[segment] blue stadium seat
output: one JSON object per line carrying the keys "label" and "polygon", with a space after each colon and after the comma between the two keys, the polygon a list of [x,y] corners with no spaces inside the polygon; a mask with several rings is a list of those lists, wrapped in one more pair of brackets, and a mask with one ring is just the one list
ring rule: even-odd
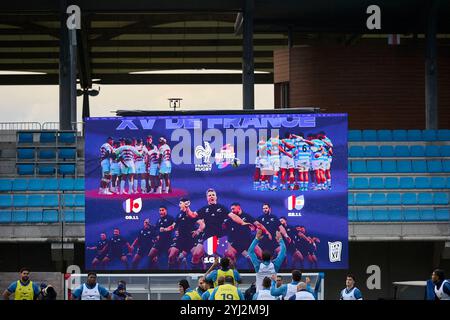
{"label": "blue stadium seat", "polygon": [[351,173],[352,172],[351,161],[349,160],[347,160],[347,165],[348,163],[347,169],[348,173]]}
{"label": "blue stadium seat", "polygon": [[43,183],[44,179],[31,179],[29,180],[28,189],[30,191],[39,191],[43,190]]}
{"label": "blue stadium seat", "polygon": [[370,205],[371,203],[371,199],[369,194],[365,193],[359,193],[355,194],[355,205]]}
{"label": "blue stadium seat", "polygon": [[373,221],[373,216],[372,209],[358,209],[358,213],[357,211],[358,217],[358,221]]}
{"label": "blue stadium seat", "polygon": [[54,191],[58,190],[58,180],[55,178],[51,178],[49,179],[45,179],[43,183],[43,190],[48,191]]}
{"label": "blue stadium seat", "polygon": [[450,130],[448,129],[439,129],[437,133],[437,139],[441,141],[450,141]]}
{"label": "blue stadium seat", "polygon": [[372,189],[382,189],[384,188],[384,184],[383,179],[382,177],[370,177],[369,180],[369,188]]}
{"label": "blue stadium seat", "polygon": [[67,223],[75,222],[74,221],[74,210],[72,209],[66,209],[62,211],[62,220]]}
{"label": "blue stadium seat", "polygon": [[19,195],[15,194],[13,198],[13,206],[16,207],[27,207],[28,203],[28,199],[26,195]]}
{"label": "blue stadium seat", "polygon": [[427,177],[416,177],[415,180],[415,188],[420,189],[429,189],[430,187],[430,179]]}
{"label": "blue stadium seat", "polygon": [[390,130],[378,130],[377,133],[377,140],[380,141],[392,141],[392,131]]}
{"label": "blue stadium seat", "polygon": [[28,197],[28,206],[31,207],[42,207],[43,205],[43,200],[42,195],[38,194],[30,194]]}
{"label": "blue stadium seat", "polygon": [[377,141],[377,134],[376,130],[363,130],[362,133],[362,140],[365,141]]}
{"label": "blue stadium seat", "polygon": [[0,192],[7,192],[12,190],[12,180],[8,179],[0,179]]}
{"label": "blue stadium seat", "polygon": [[450,157],[450,145],[444,145],[446,146],[441,146],[440,149],[440,156],[445,157]]}
{"label": "blue stadium seat", "polygon": [[416,173],[426,173],[427,171],[427,164],[425,160],[413,160],[412,163],[412,171]]}
{"label": "blue stadium seat", "polygon": [[379,160],[368,160],[367,163],[367,172],[372,173],[377,173],[381,172],[381,161]]}
{"label": "blue stadium seat", "polygon": [[387,204],[392,205],[400,205],[401,203],[401,197],[399,193],[388,193],[386,199]]}
{"label": "blue stadium seat", "polygon": [[418,196],[418,204],[423,205],[429,205],[433,204],[433,197],[432,193],[427,193],[423,192],[425,193],[419,193]]}
{"label": "blue stadium seat", "polygon": [[55,169],[55,165],[49,164],[39,164],[38,167],[38,174],[41,175],[54,175],[56,171]]}
{"label": "blue stadium seat", "polygon": [[18,142],[19,144],[24,143],[33,143],[33,133],[31,132],[18,132]]}
{"label": "blue stadium seat", "polygon": [[421,141],[422,139],[422,131],[420,130],[407,130],[407,140],[410,141]]}
{"label": "blue stadium seat", "polygon": [[48,132],[44,131],[40,133],[40,143],[55,143],[56,141],[56,132],[54,131]]}
{"label": "blue stadium seat", "polygon": [[44,210],[43,213],[43,222],[46,223],[54,223],[58,222],[58,212],[59,211],[51,209],[53,210]]}
{"label": "blue stadium seat", "polygon": [[74,190],[79,191],[84,191],[85,188],[84,183],[85,182],[84,178],[77,178],[76,180],[75,178],[74,189]]}
{"label": "blue stadium seat", "polygon": [[355,177],[353,182],[355,190],[356,189],[367,189],[369,188],[368,179],[365,177]]}
{"label": "blue stadium seat", "polygon": [[379,150],[378,146],[366,146],[364,149],[364,153],[365,157],[379,157]]}
{"label": "blue stadium seat", "polygon": [[18,148],[17,151],[17,158],[21,160],[25,160],[34,159],[35,157],[35,149],[33,148]]}
{"label": "blue stadium seat", "polygon": [[360,160],[353,160],[355,161],[351,161],[351,172],[356,173],[363,173],[367,172],[366,163],[366,161]]}
{"label": "blue stadium seat", "polygon": [[386,146],[380,146],[379,149],[379,153],[380,157],[394,157],[394,147],[390,145]]}
{"label": "blue stadium seat", "polygon": [[362,141],[362,135],[361,130],[349,130],[348,133],[348,141],[351,142],[357,142]]}
{"label": "blue stadium seat", "polygon": [[431,177],[430,186],[431,188],[436,189],[442,189],[446,188],[446,179],[443,177]]}
{"label": "blue stadium seat", "polygon": [[412,157],[424,157],[425,155],[425,150],[424,146],[416,145],[414,145],[410,147],[410,153]]}
{"label": "blue stadium seat", "polygon": [[411,177],[400,177],[399,186],[400,189],[411,189],[415,188],[414,179]]}
{"label": "blue stadium seat", "polygon": [[21,175],[32,175],[34,174],[35,166],[34,164],[18,164],[17,166],[18,174]]}
{"label": "blue stadium seat", "polygon": [[417,197],[416,193],[404,193],[402,196],[402,204],[405,205],[416,205],[417,203]]}
{"label": "blue stadium seat", "polygon": [[433,221],[436,219],[435,216],[435,212],[433,209],[429,209],[421,208],[420,211],[420,220],[425,221]]}
{"label": "blue stadium seat", "polygon": [[70,144],[74,144],[76,139],[76,132],[60,132],[58,142],[61,143]]}
{"label": "blue stadium seat", "polygon": [[38,210],[34,211],[28,211],[27,218],[27,222],[32,223],[41,223],[43,218],[42,210]]}
{"label": "blue stadium seat", "polygon": [[371,201],[373,205],[385,205],[386,203],[386,195],[383,193],[373,193],[371,196]]}
{"label": "blue stadium seat", "polygon": [[59,180],[59,189],[63,191],[70,191],[74,190],[74,179],[70,178],[64,178]]}
{"label": "blue stadium seat", "polygon": [[450,189],[450,177],[447,177],[447,183],[446,188]]}
{"label": "blue stadium seat", "polygon": [[448,195],[447,193],[441,192],[436,192],[435,194],[434,192],[433,203],[433,204],[438,205],[447,205],[449,204]]}
{"label": "blue stadium seat", "polygon": [[383,160],[382,163],[382,172],[391,173],[397,172],[397,164],[395,160]]}
{"label": "blue stadium seat", "polygon": [[405,130],[393,130],[393,141],[407,141],[407,131]]}
{"label": "blue stadium seat", "polygon": [[441,221],[447,221],[450,219],[449,210],[448,208],[436,208],[435,213],[436,220]]}
{"label": "blue stadium seat", "polygon": [[425,147],[425,156],[430,157],[436,157],[440,156],[440,150],[439,146],[431,145],[429,145]]}
{"label": "blue stadium seat", "polygon": [[62,196],[61,194],[62,200],[62,206],[68,207],[72,207],[75,206],[75,195],[73,194],[63,194]]}
{"label": "blue stadium seat", "polygon": [[397,177],[386,177],[384,180],[384,187],[387,189],[398,189],[399,187],[399,178]]}
{"label": "blue stadium seat", "polygon": [[74,218],[75,222],[79,222],[81,223],[85,222],[85,210],[74,210]]}
{"label": "blue stadium seat", "polygon": [[74,148],[62,148],[58,150],[58,158],[63,160],[70,159],[72,160],[76,158],[76,149]]}
{"label": "blue stadium seat", "polygon": [[73,164],[60,164],[58,170],[59,170],[59,174],[64,175],[74,175],[75,173],[75,165]]}
{"label": "blue stadium seat", "polygon": [[425,141],[436,141],[437,139],[437,130],[423,130],[422,135],[422,139]]}
{"label": "blue stadium seat", "polygon": [[441,160],[427,160],[427,162],[428,172],[433,173],[442,172],[443,170]]}
{"label": "blue stadium seat", "polygon": [[[351,221],[357,221],[357,215],[356,210],[350,209],[348,211],[348,220]],[[1,218],[1,210],[0,212],[0,220]],[[1,219],[0,222],[1,224]]]}
{"label": "blue stadium seat", "polygon": [[12,191],[26,191],[28,188],[28,179],[14,179],[12,183]]}
{"label": "blue stadium seat", "polygon": [[21,210],[16,210],[12,212],[12,219],[11,219],[13,223],[26,223],[27,221],[27,211]]}
{"label": "blue stadium seat", "polygon": [[397,160],[397,171],[401,173],[405,173],[412,172],[412,165],[411,160]]}
{"label": "blue stadium seat", "polygon": [[349,177],[348,178],[348,187],[347,185],[348,189],[353,189],[353,178]]}
{"label": "blue stadium seat", "polygon": [[43,196],[44,206],[49,207],[58,207],[59,205],[58,195],[56,194],[46,194]]}
{"label": "blue stadium seat", "polygon": [[373,221],[389,221],[389,214],[388,210],[384,209],[374,209],[373,212]]}
{"label": "blue stadium seat", "polygon": [[363,157],[364,155],[364,148],[361,146],[350,146],[349,151],[349,157]]}
{"label": "blue stadium seat", "polygon": [[450,172],[450,160],[443,160],[442,163],[443,168],[443,172]]}
{"label": "blue stadium seat", "polygon": [[402,145],[398,145],[396,146],[395,147],[395,156],[398,157],[409,157],[410,155],[410,151],[408,146]]}
{"label": "blue stadium seat", "polygon": [[7,194],[9,195],[0,195],[0,207],[4,208],[13,206],[12,205],[12,199],[11,195]]}
{"label": "blue stadium seat", "polygon": [[389,220],[392,221],[403,221],[403,214],[401,209],[390,209],[388,213],[389,215]]}
{"label": "blue stadium seat", "polygon": [[354,194],[352,193],[348,193],[348,206],[353,206],[354,204]]}
{"label": "blue stadium seat", "polygon": [[55,159],[56,157],[56,150],[54,149],[43,149],[39,150],[39,158],[42,159]]}
{"label": "blue stadium seat", "polygon": [[420,214],[417,208],[405,208],[407,209],[403,210],[403,214],[406,221],[419,221],[420,219]]}
{"label": "blue stadium seat", "polygon": [[83,194],[78,194],[76,195],[75,196],[75,205],[78,206],[83,206],[84,208],[85,204],[85,195]]}
{"label": "blue stadium seat", "polygon": [[12,219],[12,215],[10,210],[1,210],[0,213],[0,223],[10,223]]}

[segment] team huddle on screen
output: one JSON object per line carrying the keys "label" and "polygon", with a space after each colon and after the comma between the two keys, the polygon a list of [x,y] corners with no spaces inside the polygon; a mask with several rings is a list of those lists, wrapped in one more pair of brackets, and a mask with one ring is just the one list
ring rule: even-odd
{"label": "team huddle on screen", "polygon": [[[308,134],[305,139],[305,134],[301,133],[295,134],[287,132],[282,140],[279,136],[272,136],[269,140],[262,139],[258,142],[257,151],[257,155],[255,163],[256,167],[254,178],[254,190],[258,190],[262,191],[271,190],[275,191],[288,189],[306,191],[310,189],[310,181],[315,183],[311,184],[312,190],[324,190],[331,189],[331,166],[333,154],[333,144],[323,131],[317,134]],[[281,177],[278,176],[281,170]]]}
{"label": "team huddle on screen", "polygon": [[111,137],[108,137],[105,143],[101,146],[100,151],[102,172],[102,176],[99,193],[108,195],[117,194],[150,193],[167,193],[171,192],[170,178],[171,168],[171,149],[164,137],[160,137],[158,141],[158,145],[153,144],[153,140],[152,136],[147,136],[145,144],[143,139],[129,139],[122,138],[116,141]]}
{"label": "team huddle on screen", "polygon": [[[312,268],[317,268],[318,261],[316,254],[320,240],[316,237],[307,235],[306,227],[289,225],[287,218],[274,215],[269,203],[262,204],[262,214],[256,218],[245,212],[240,203],[232,203],[229,209],[223,205],[219,204],[216,192],[212,189],[208,189],[206,193],[207,205],[196,211],[191,210],[189,198],[182,198],[179,202],[179,212],[175,218],[170,215],[166,206],[159,206],[159,219],[153,226],[149,219],[145,219],[143,226],[132,243],[121,236],[119,227],[113,230],[113,236],[109,238],[106,232],[101,233],[97,245],[87,249],[96,251],[96,257],[91,261],[94,268],[107,268],[111,261],[118,260],[124,264],[125,268],[129,268],[128,256],[133,256],[131,263],[132,270],[138,268],[142,258],[147,259],[145,269],[174,269],[205,270],[205,255],[211,255],[209,247],[214,240],[226,239],[226,244],[223,255],[231,260],[232,265],[236,265],[239,258],[246,260],[250,267],[252,264],[250,255],[254,253],[259,258],[268,255],[274,257],[279,255],[281,250],[280,238],[283,242],[283,246],[288,253],[287,258],[282,260],[286,268],[299,266],[303,268],[306,260]],[[263,237],[256,246],[251,246],[256,230],[261,230]],[[168,265],[162,266],[159,262],[161,255],[167,255]],[[252,252],[248,252],[250,247]]]}

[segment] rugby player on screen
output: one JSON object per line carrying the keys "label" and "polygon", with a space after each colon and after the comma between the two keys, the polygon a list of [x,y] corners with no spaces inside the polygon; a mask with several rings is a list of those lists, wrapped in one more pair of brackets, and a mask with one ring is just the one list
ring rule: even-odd
{"label": "rugby player on screen", "polygon": [[[238,203],[233,203],[231,206],[231,213],[238,216],[244,221],[244,224],[237,223],[233,219],[229,218],[226,219],[223,226],[225,233],[228,237],[228,247],[224,255],[229,258],[234,266],[236,263],[239,255],[242,255],[248,262],[251,267],[251,262],[249,258],[247,250],[253,240],[252,231],[256,230],[256,226],[253,223],[257,220],[247,213],[243,211],[241,205]],[[260,257],[261,252],[257,253]]]}
{"label": "rugby player on screen", "polygon": [[148,135],[146,141],[147,154],[146,161],[146,165],[148,172],[148,187],[147,189],[148,193],[156,193],[157,189],[159,185],[159,160],[160,154],[157,146],[153,144],[153,139],[151,135]]}
{"label": "rugby player on screen", "polygon": [[[172,170],[171,163],[171,149],[167,143],[167,140],[163,137],[159,137],[159,144],[158,148],[160,160],[159,173],[160,183],[159,190],[158,188],[159,193],[169,193],[171,190],[170,178],[171,168]],[[162,188],[164,184],[164,189]]]}
{"label": "rugby player on screen", "polygon": [[172,238],[173,240],[172,234],[175,227],[175,221],[173,217],[168,215],[167,207],[163,206],[160,206],[159,211],[160,218],[158,220],[156,224],[156,228],[159,232],[155,242],[148,255],[150,259],[150,263],[157,263],[159,254],[163,252],[167,252],[171,244]]}
{"label": "rugby player on screen", "polygon": [[169,269],[177,269],[177,265],[180,266],[182,262],[185,262],[188,255],[192,250],[195,244],[195,239],[192,238],[192,232],[195,228],[196,223],[196,219],[188,215],[188,212],[192,210],[190,210],[190,200],[187,198],[181,198],[179,202],[180,211],[177,216],[175,222],[175,235],[170,246],[168,253],[169,257],[168,256]]}
{"label": "rugby player on screen", "polygon": [[326,153],[325,171],[324,171],[326,182],[326,187],[331,190],[331,166],[333,154],[333,145],[331,141],[326,135],[327,134],[323,131],[319,133],[318,137],[324,144],[324,146]]}
{"label": "rugby player on screen", "polygon": [[244,222],[240,217],[232,212],[228,213],[228,209],[224,206],[217,203],[217,195],[215,190],[210,188],[206,191],[207,205],[196,211],[188,211],[189,217],[197,219],[198,228],[192,232],[192,237],[197,239],[192,256],[192,267],[196,269],[203,269],[202,259],[205,253],[204,251],[203,242],[209,238],[215,236],[219,238],[223,236],[223,232],[222,225],[227,217],[230,218],[237,223],[243,225],[248,223]]}
{"label": "rugby player on screen", "polygon": [[258,246],[260,248],[259,252],[266,251],[270,252],[271,256],[275,254],[275,250],[278,246],[278,241],[275,240],[275,235],[278,230],[283,236],[283,237],[288,238],[286,231],[279,220],[279,218],[271,213],[271,207],[268,203],[264,203],[262,208],[263,214],[256,219],[255,224],[257,228],[263,231],[264,236],[259,243]]}
{"label": "rugby player on screen", "polygon": [[295,169],[294,160],[294,151],[295,153],[294,139],[292,139],[292,135],[288,132],[285,133],[285,138],[281,140],[279,148],[281,153],[281,160],[280,164],[281,170],[281,179],[280,190],[287,190],[286,183],[286,175],[289,171],[289,179],[288,177],[289,185],[289,189],[293,191],[295,183],[295,178],[294,167]]}
{"label": "rugby player on screen", "polygon": [[109,184],[111,179],[110,166],[110,159],[111,155],[113,152],[113,139],[112,137],[108,137],[105,142],[100,148],[101,159],[102,177],[100,185],[99,194],[104,194],[108,195],[112,194],[109,190]]}
{"label": "rugby player on screen", "polygon": [[113,229],[113,237],[111,237],[108,243],[108,252],[102,262],[106,268],[112,260],[118,259],[122,262],[126,269],[128,269],[128,263],[127,254],[132,252],[132,248],[128,241],[121,236],[118,228]]}
{"label": "rugby player on screen", "polygon": [[153,225],[152,226],[149,219],[145,219],[144,222],[143,228],[140,230],[138,235],[131,246],[133,250],[137,246],[137,250],[133,258],[132,263],[132,268],[135,269],[137,268],[142,258],[148,255],[154,243],[157,233],[158,233]]}
{"label": "rugby player on screen", "polygon": [[100,264],[101,265],[102,261],[106,256],[108,249],[108,242],[106,233],[102,232],[100,235],[100,240],[98,241],[96,246],[90,247],[86,247],[87,250],[96,250],[96,255],[91,264],[93,268],[97,268]]}

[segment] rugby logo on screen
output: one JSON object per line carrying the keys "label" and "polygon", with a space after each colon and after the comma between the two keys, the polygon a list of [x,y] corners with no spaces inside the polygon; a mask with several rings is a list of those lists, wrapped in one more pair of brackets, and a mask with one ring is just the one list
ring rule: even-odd
{"label": "rugby logo on screen", "polygon": [[328,242],[329,250],[329,258],[330,262],[337,262],[341,261],[342,246],[342,242],[338,241],[334,241],[336,242]]}
{"label": "rugby logo on screen", "polygon": [[[305,200],[304,195],[297,196],[293,195],[290,195],[285,201],[286,208],[290,211],[303,209],[305,204]],[[300,217],[302,216],[301,212],[288,212],[288,216],[293,217]]]}
{"label": "rugby logo on screen", "polygon": [[131,212],[135,213],[139,213],[141,211],[142,207],[142,198],[138,198],[136,199],[127,199],[127,200],[123,202],[123,207],[126,213],[131,213]]}

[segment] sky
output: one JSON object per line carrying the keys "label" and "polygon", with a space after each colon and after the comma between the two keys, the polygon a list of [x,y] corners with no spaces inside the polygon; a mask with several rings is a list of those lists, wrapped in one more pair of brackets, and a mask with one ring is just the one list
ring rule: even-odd
{"label": "sky", "polygon": [[[90,97],[90,106],[91,116],[115,116],[112,111],[120,109],[145,110],[165,110],[170,111],[168,97],[179,97],[183,99],[179,110],[205,110],[242,109],[242,85],[102,85],[100,89],[100,94],[95,97]],[[57,122],[59,118],[58,106],[59,102],[59,91],[58,86],[0,86],[0,108],[2,115],[0,122]],[[255,85],[255,109],[273,109],[274,99],[273,84]],[[81,122],[82,106],[82,97],[78,97],[77,102],[78,116],[77,120]],[[95,90],[99,87],[94,85]]]}

